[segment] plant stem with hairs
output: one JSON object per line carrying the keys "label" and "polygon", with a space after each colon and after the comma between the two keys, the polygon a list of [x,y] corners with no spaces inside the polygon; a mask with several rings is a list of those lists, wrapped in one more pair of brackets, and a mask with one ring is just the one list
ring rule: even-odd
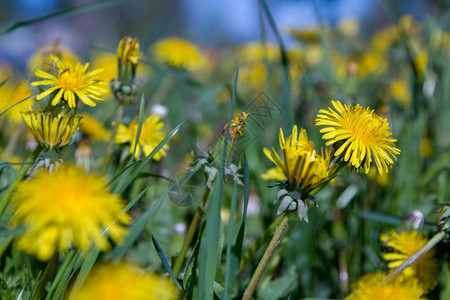
{"label": "plant stem with hairs", "polygon": [[397,277],[410,266],[419,259],[419,258],[430,250],[437,244],[445,237],[446,233],[445,231],[440,231],[431,238],[425,245],[403,262],[403,263],[393,270],[389,272],[389,273],[386,277],[386,282],[394,280]]}
{"label": "plant stem with hairs", "polygon": [[281,221],[274,233],[274,234],[270,242],[259,263],[243,295],[242,300],[250,300],[267,265],[278,244],[279,243],[283,233],[288,221],[291,214],[290,212],[285,212]]}

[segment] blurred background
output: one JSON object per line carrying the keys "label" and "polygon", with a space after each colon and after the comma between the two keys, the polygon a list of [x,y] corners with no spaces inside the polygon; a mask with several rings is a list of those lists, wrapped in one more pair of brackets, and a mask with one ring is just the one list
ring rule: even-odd
{"label": "blurred background", "polygon": [[[195,0],[131,0],[129,1],[112,1],[114,5],[97,10],[52,19],[18,29],[0,38],[0,61],[6,61],[24,67],[26,61],[36,49],[56,39],[83,57],[88,56],[88,51],[94,47],[105,47],[113,51],[122,36],[127,35],[139,38],[143,50],[160,37],[177,36],[193,41],[204,48],[217,47],[258,40],[260,36],[258,1],[243,1],[239,0],[221,1]],[[344,19],[352,18],[359,21],[362,32],[369,34],[391,22],[389,14],[385,11],[380,1],[374,0],[287,0],[275,1],[267,1],[280,30],[289,46],[293,39],[286,33],[290,28],[305,29],[317,25],[321,17],[325,24],[333,28]],[[86,4],[107,3],[111,1],[67,0],[2,0],[0,4],[0,27],[4,30],[16,22],[38,17],[52,12]],[[390,2],[401,15],[406,14],[412,15],[416,20],[424,20],[427,16],[444,14],[449,4],[447,0],[417,1],[402,0]],[[269,29],[268,38],[273,39]]]}

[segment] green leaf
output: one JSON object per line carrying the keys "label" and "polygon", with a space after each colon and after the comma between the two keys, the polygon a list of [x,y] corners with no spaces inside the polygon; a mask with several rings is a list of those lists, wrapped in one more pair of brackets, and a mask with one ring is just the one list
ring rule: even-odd
{"label": "green leaf", "polygon": [[44,21],[55,17],[72,15],[91,11],[109,7],[121,4],[129,1],[123,0],[117,0],[115,1],[106,1],[104,2],[85,5],[69,8],[61,10],[42,16],[23,21],[20,21],[12,25],[0,33],[2,35],[10,32],[21,27],[30,25]]}
{"label": "green leaf", "polygon": [[181,291],[182,289],[182,288],[179,283],[174,274],[170,266],[162,249],[159,244],[155,238],[153,234],[152,235],[152,240],[158,255],[165,268],[171,277],[174,282]]}
{"label": "green leaf", "polygon": [[21,100],[14,104],[9,107],[0,113],[0,117],[12,108],[19,104],[28,100],[34,97],[35,97],[35,95],[31,95],[33,96],[30,96]]}
{"label": "green leaf", "polygon": [[[230,277],[235,274],[232,274],[232,260],[231,254],[232,250],[232,245],[234,229],[234,224],[237,202],[237,182],[238,181],[234,180],[233,189],[233,193],[231,206],[230,219],[228,226],[227,238],[226,261],[225,283],[224,288],[224,293],[221,299],[228,300],[228,290],[230,282]],[[233,267],[238,267],[236,262],[236,266]],[[235,270],[238,268],[234,268],[233,270]]]}
{"label": "green leaf", "polygon": [[114,189],[114,193],[120,194],[135,180],[142,170],[153,158],[172,138],[179,130],[183,122],[182,122],[171,131],[158,145],[149,155],[133,168],[129,168],[125,173],[121,175],[121,179],[118,184]]}
{"label": "green leaf", "polygon": [[[230,126],[228,126],[226,134],[223,140],[222,150],[218,176],[214,190],[214,195],[206,223],[206,244],[202,243],[200,249],[200,259],[198,294],[198,300],[213,299],[214,281],[216,275],[218,259],[219,238],[221,223],[221,218],[220,213],[221,207],[225,173],[225,166],[227,159],[227,147],[229,138]],[[229,115],[228,123],[230,123],[233,117],[236,94],[236,89],[238,77],[238,66],[236,62],[235,69],[235,75],[231,98],[230,117]]]}

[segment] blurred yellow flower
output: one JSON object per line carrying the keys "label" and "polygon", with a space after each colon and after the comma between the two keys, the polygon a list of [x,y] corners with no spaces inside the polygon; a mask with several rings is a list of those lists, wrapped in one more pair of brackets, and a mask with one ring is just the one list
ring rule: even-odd
{"label": "blurred yellow flower", "polygon": [[267,78],[268,72],[265,62],[261,61],[261,62],[249,64],[250,65],[244,65],[240,67],[239,74],[239,85],[245,86],[249,86],[251,88],[255,90],[260,90],[263,86]]}
{"label": "blurred yellow flower", "polygon": [[44,148],[49,149],[53,148],[58,149],[68,144],[72,136],[79,128],[81,117],[80,115],[73,115],[69,116],[64,114],[60,114],[54,117],[51,113],[29,111],[21,113],[23,121],[35,138]]}
{"label": "blurred yellow flower", "polygon": [[356,281],[352,286],[353,292],[345,299],[350,300],[372,300],[395,299],[399,300],[402,299],[415,300],[424,299],[422,296],[424,292],[415,279],[405,280],[401,280],[397,279],[389,282],[385,282],[385,274],[379,272],[377,273],[370,273],[363,276]]}
{"label": "blurred yellow flower", "polygon": [[46,80],[36,81],[31,83],[32,86],[51,86],[36,97],[37,101],[57,91],[56,95],[52,97],[51,104],[56,106],[62,98],[68,102],[69,107],[74,108],[77,106],[77,101],[78,99],[89,106],[96,106],[96,104],[93,100],[102,101],[104,94],[108,91],[101,86],[105,83],[98,79],[99,75],[102,71],[100,68],[93,71],[88,71],[89,63],[85,64],[84,66],[78,62],[69,60],[63,61],[52,55],[51,57],[58,71],[57,77],[53,75],[38,69],[35,71],[35,75]]}
{"label": "blurred yellow flower", "polygon": [[411,101],[412,97],[412,94],[407,82],[405,80],[401,79],[395,79],[391,81],[390,86],[389,88],[391,97],[396,101],[402,106],[404,107],[408,106]]}
{"label": "blurred yellow flower", "polygon": [[426,70],[428,61],[428,55],[427,51],[423,51],[425,50],[421,51],[414,57],[414,64],[416,68],[419,75],[419,76],[423,76],[426,74]]}
{"label": "blurred yellow flower", "polygon": [[243,45],[238,51],[238,55],[240,63],[246,64],[247,63],[251,64],[252,63],[258,63],[263,62],[267,59],[270,63],[280,58],[280,51],[278,47],[274,44],[268,43],[264,46],[261,42],[253,42]]}
{"label": "blurred yellow flower", "polygon": [[306,199],[309,193],[316,188],[335,177],[336,173],[336,165],[329,170],[330,160],[329,152],[318,154],[314,149],[314,144],[308,140],[306,130],[302,129],[298,135],[297,126],[294,126],[291,135],[285,139],[283,131],[280,127],[279,140],[279,144],[281,149],[283,160],[278,154],[273,147],[271,152],[266,148],[263,149],[265,155],[277,166],[278,170],[269,169],[269,171],[262,176],[267,179],[281,179],[280,172],[288,181],[288,190],[293,191],[298,189],[301,193],[302,199]]}
{"label": "blurred yellow flower", "polygon": [[31,179],[20,183],[13,198],[15,205],[15,212],[11,223],[16,226],[24,225],[28,230],[17,239],[17,247],[28,254],[32,254],[42,261],[48,260],[56,251],[65,252],[75,246],[85,253],[89,250],[92,244],[102,250],[108,250],[110,246],[105,232],[107,232],[110,238],[117,243],[121,242],[126,232],[126,228],[122,225],[132,222],[130,216],[122,212],[124,206],[120,197],[109,192],[104,177],[85,173],[83,170],[69,166],[61,166],[52,173],[47,170],[40,171]]}
{"label": "blurred yellow flower", "polygon": [[156,61],[167,64],[172,67],[176,68],[185,69],[192,72],[201,71],[207,67],[207,59],[197,46],[183,39],[173,37],[171,38],[167,38],[160,40],[153,45],[152,51]]}
{"label": "blurred yellow flower", "polygon": [[400,154],[400,150],[396,148],[394,143],[397,139],[393,139],[387,120],[377,115],[368,108],[364,108],[359,105],[354,106],[343,104],[339,101],[331,101],[335,110],[331,107],[327,110],[320,110],[316,120],[316,126],[326,126],[319,131],[325,134],[321,137],[327,141],[326,145],[335,144],[335,157],[342,154],[344,161],[350,162],[353,167],[358,168],[362,167],[366,174],[369,172],[373,156],[377,167],[380,174],[389,171],[388,165],[392,167],[394,159]]}
{"label": "blurred yellow flower", "polygon": [[359,63],[358,70],[358,74],[360,78],[364,78],[368,76],[378,76],[387,70],[388,66],[388,63],[385,56],[382,52],[377,52],[371,51],[364,54]]}
{"label": "blurred yellow flower", "polygon": [[[158,145],[165,137],[165,133],[160,130],[164,127],[164,123],[159,116],[153,114],[143,122],[138,143],[135,154],[135,159],[139,159],[142,147],[145,156],[148,156]],[[134,119],[128,127],[122,124],[119,125],[117,134],[115,137],[115,142],[120,144],[123,143],[131,142],[130,151],[131,155],[133,152],[135,147],[135,143],[138,126],[138,120]],[[166,150],[169,148],[167,144],[157,152],[153,158],[156,162],[166,155]]]}
{"label": "blurred yellow flower", "polygon": [[38,49],[38,50],[29,60],[27,66],[29,71],[32,71],[36,69],[41,69],[47,72],[55,65],[53,61],[52,56],[54,56],[61,60],[76,60],[77,56],[68,48],[60,44],[60,40],[56,39],[55,40],[44,46]]}
{"label": "blurred yellow flower", "polygon": [[81,132],[86,135],[93,141],[106,141],[108,140],[110,135],[110,131],[105,128],[102,123],[97,120],[92,116],[88,114],[84,113],[79,115],[82,117],[82,121],[80,127]]}
{"label": "blurred yellow flower", "polygon": [[[301,29],[291,29],[290,28],[289,33],[296,38],[302,41],[310,43],[318,43],[320,39],[320,28],[318,27],[311,27],[313,28]],[[328,33],[328,29],[324,29],[327,31]]]}
{"label": "blurred yellow flower", "polygon": [[9,79],[0,89],[0,112],[10,108],[4,115],[6,117],[16,126],[22,120],[20,111],[28,111],[32,107],[34,99],[31,98],[13,107],[12,106],[20,101],[25,99],[33,95],[28,86],[25,80],[20,81],[17,85],[11,84]]}
{"label": "blurred yellow flower", "polygon": [[399,40],[400,36],[400,32],[397,26],[390,26],[385,28],[384,28],[374,34],[371,40],[371,46],[373,51],[376,52],[380,53],[380,55],[384,55],[384,54],[392,45],[394,43]]}
{"label": "blurred yellow flower", "polygon": [[92,64],[93,68],[97,69],[101,69],[104,71],[99,74],[98,79],[107,83],[109,83],[112,79],[118,77],[118,72],[117,57],[114,53],[104,52],[96,53],[93,57]]}
{"label": "blurred yellow flower", "polygon": [[386,189],[391,183],[392,179],[389,173],[385,173],[381,174],[377,172],[377,168],[373,165],[372,165],[368,174],[368,176],[371,180],[375,180],[380,187]]}
{"label": "blurred yellow flower", "polygon": [[304,52],[304,56],[306,63],[309,67],[315,67],[319,65],[322,61],[323,57],[323,51],[320,45],[318,44],[308,44],[305,49]]}
{"label": "blurred yellow flower", "polygon": [[423,138],[420,142],[419,152],[420,156],[424,157],[425,158],[430,157],[433,153],[433,144],[431,139],[427,138]]}
{"label": "blurred yellow flower", "polygon": [[[393,251],[383,254],[384,259],[388,261],[388,266],[390,269],[394,269],[404,262],[408,258],[415,253],[428,242],[427,238],[423,236],[417,231],[397,233],[393,230],[387,234],[381,234],[380,239],[383,243]],[[402,276],[406,279],[412,278],[417,279],[424,290],[430,291],[437,285],[438,281],[438,267],[437,260],[434,258],[435,252],[433,248],[423,255],[402,273]]]}
{"label": "blurred yellow flower", "polygon": [[81,287],[77,290],[70,291],[68,295],[68,300],[98,300],[102,299],[115,300],[173,300],[178,299],[178,291],[175,285],[170,281],[147,271],[136,264],[125,262],[121,262],[116,264],[110,263],[105,263],[98,266],[91,271]]}
{"label": "blurred yellow flower", "polygon": [[349,18],[341,21],[338,25],[338,30],[340,34],[348,38],[356,38],[359,32],[359,25],[358,20],[357,20],[353,18]]}

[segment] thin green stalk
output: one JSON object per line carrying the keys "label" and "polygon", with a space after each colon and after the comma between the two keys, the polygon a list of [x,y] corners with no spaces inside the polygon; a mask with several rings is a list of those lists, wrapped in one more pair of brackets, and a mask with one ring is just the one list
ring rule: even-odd
{"label": "thin green stalk", "polygon": [[192,220],[188,230],[181,250],[179,255],[176,260],[173,269],[173,274],[177,277],[182,267],[188,250],[194,236],[199,223],[203,214],[202,206],[204,207],[207,199],[211,190],[210,188],[206,187],[203,193],[203,195],[199,205]]}
{"label": "thin green stalk", "polygon": [[[19,170],[13,180],[9,185],[7,189],[0,200],[0,216],[3,214],[19,182],[22,180],[26,173],[33,164],[24,164]],[[34,162],[40,153],[42,149],[42,146],[38,145],[34,151],[30,154],[26,161],[27,162]]]}
{"label": "thin green stalk", "polygon": [[102,174],[106,174],[110,161],[114,145],[115,136],[117,132],[118,127],[122,118],[124,110],[124,104],[120,103],[117,110],[115,119],[108,144],[108,146],[102,170]]}
{"label": "thin green stalk", "polygon": [[423,255],[429,251],[445,237],[446,233],[445,231],[441,231],[436,234],[429,240],[427,244],[426,244],[402,263],[402,264],[390,272],[386,277],[386,282],[393,280],[398,276],[421,257]]}
{"label": "thin green stalk", "polygon": [[283,217],[272,238],[257,267],[244,293],[242,300],[250,300],[267,265],[271,257],[281,238],[290,216],[290,212],[285,212]]}

